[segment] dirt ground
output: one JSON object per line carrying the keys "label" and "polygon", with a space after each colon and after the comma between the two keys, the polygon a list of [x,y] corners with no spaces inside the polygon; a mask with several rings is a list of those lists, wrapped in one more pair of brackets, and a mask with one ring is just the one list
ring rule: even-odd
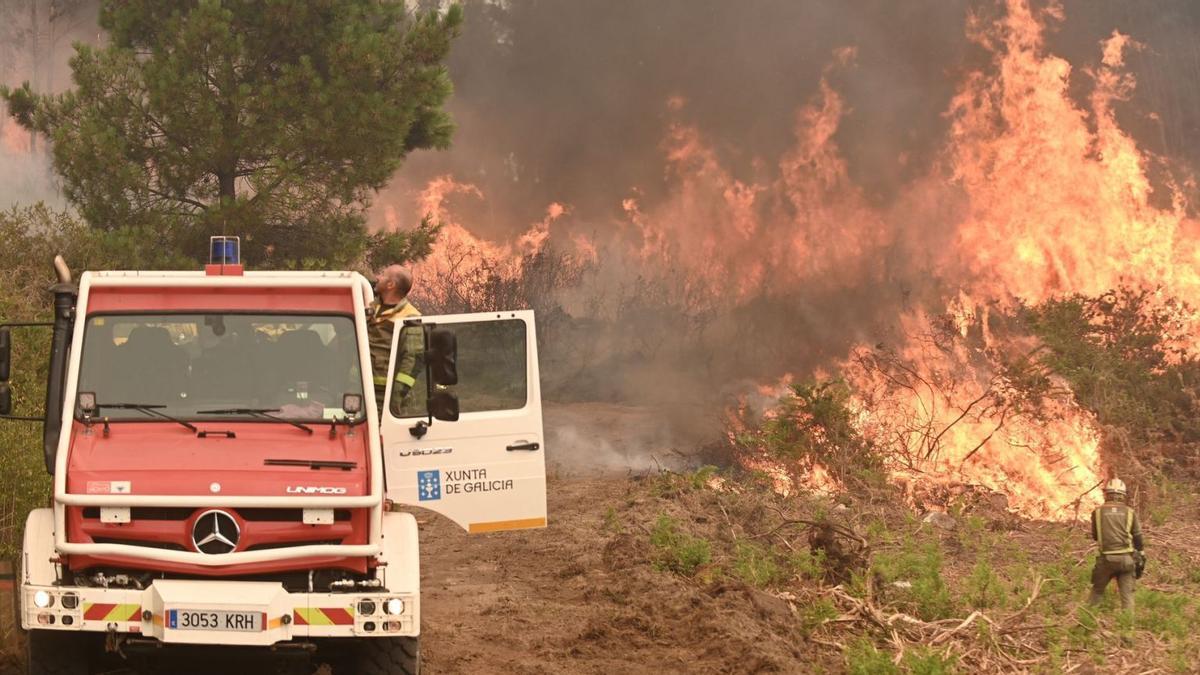
{"label": "dirt ground", "polygon": [[469,536],[443,519],[431,517],[422,529],[423,649],[430,673],[527,673],[706,672],[705,652],[726,649],[702,628],[720,609],[702,606],[704,599],[687,591],[668,575],[646,578],[633,569],[634,552],[622,549],[620,538],[605,530],[605,514],[626,500],[629,482],[621,479],[563,479],[551,481],[549,498],[550,526],[544,530]]}

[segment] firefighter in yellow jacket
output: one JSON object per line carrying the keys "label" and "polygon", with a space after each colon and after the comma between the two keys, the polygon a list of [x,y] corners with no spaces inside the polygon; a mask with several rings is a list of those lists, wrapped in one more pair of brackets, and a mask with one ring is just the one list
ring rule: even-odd
{"label": "firefighter in yellow jacket", "polygon": [[1104,487],[1105,502],[1094,510],[1091,517],[1091,533],[1098,546],[1098,554],[1092,574],[1092,589],[1089,599],[1089,605],[1096,605],[1101,601],[1106,588],[1112,579],[1117,579],[1122,608],[1132,614],[1134,606],[1135,576],[1144,545],[1139,519],[1134,509],[1126,503],[1126,485],[1118,478],[1113,478]]}
{"label": "firefighter in yellow jacket", "polygon": [[[390,265],[380,273],[375,286],[376,297],[368,311],[368,333],[377,405],[382,418],[384,399],[388,378],[387,374],[393,333],[395,324],[407,318],[420,316],[419,310],[408,301],[407,297],[413,285],[413,278],[410,272],[400,265]],[[393,399],[400,408],[416,382],[417,371],[424,345],[423,333],[420,329],[409,327],[402,331],[398,347],[396,368],[394,372]]]}

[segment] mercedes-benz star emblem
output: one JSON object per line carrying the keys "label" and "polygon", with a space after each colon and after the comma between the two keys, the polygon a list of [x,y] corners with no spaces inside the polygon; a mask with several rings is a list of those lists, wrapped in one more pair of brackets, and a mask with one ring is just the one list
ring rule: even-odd
{"label": "mercedes-benz star emblem", "polygon": [[203,513],[196,519],[192,531],[192,539],[197,550],[206,554],[222,554],[231,552],[236,548],[240,537],[240,528],[236,520],[228,512],[217,510],[211,510]]}

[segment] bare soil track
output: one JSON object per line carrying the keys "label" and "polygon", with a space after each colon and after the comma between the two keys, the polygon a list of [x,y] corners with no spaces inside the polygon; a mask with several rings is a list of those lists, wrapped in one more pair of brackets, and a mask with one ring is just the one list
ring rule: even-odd
{"label": "bare soil track", "polygon": [[626,523],[627,534],[613,533],[621,524],[610,522],[643,497],[631,481],[622,479],[552,480],[549,493],[550,525],[544,530],[469,536],[443,519],[433,518],[422,528],[423,639],[427,667],[431,673],[524,673],[533,674],[666,672],[671,673],[801,671],[792,636],[794,622],[785,603],[751,588],[733,586],[714,593],[704,592],[672,575],[655,572],[646,565],[645,535],[635,523]]}

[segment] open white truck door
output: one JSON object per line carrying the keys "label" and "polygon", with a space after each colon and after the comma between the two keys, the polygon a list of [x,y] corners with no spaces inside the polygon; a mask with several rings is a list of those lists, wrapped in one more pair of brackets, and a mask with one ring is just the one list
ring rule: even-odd
{"label": "open white truck door", "polygon": [[[535,324],[533,310],[419,317],[397,325],[392,344],[385,410],[380,413],[387,497],[397,503],[424,508],[442,514],[472,533],[544,527],[547,515],[544,446]],[[448,341],[447,331],[453,333],[457,357],[448,370],[457,370],[457,384],[438,384],[455,376],[437,365]],[[456,396],[459,413],[456,422],[430,418],[430,400],[446,418]],[[405,352],[416,344],[430,349],[414,362]],[[414,382],[406,395],[402,393],[404,381]]]}

